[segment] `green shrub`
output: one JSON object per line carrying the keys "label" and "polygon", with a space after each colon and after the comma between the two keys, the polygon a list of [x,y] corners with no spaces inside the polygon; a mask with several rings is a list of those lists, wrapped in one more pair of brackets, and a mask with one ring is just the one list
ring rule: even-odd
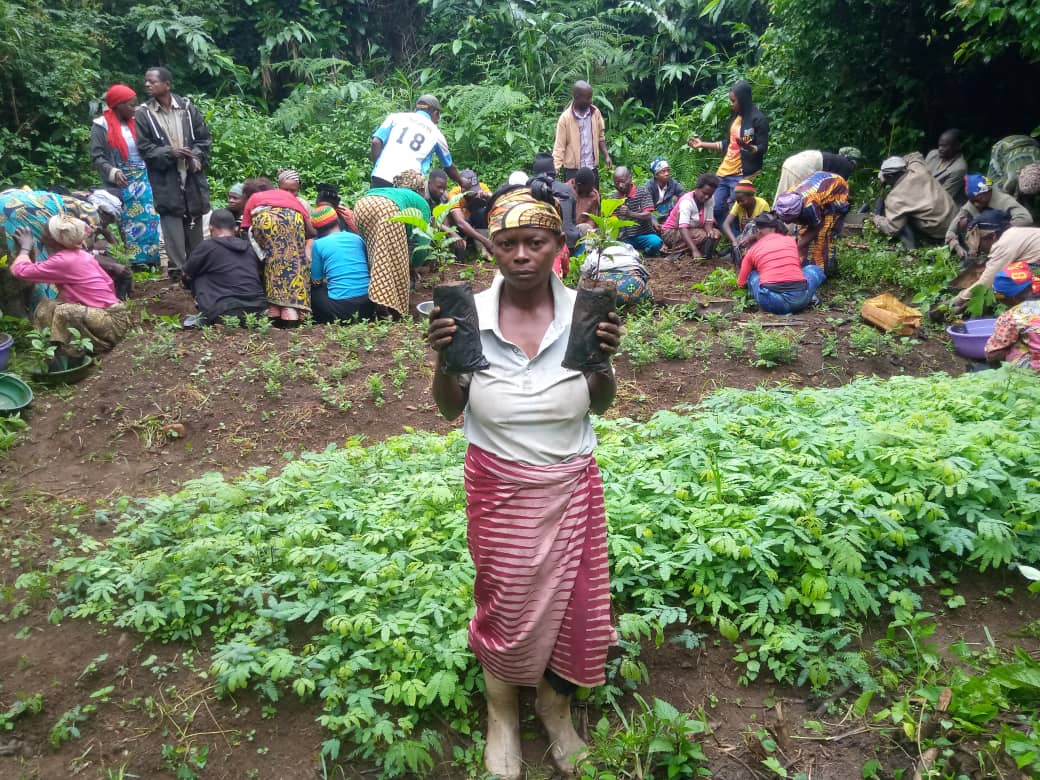
{"label": "green shrub", "polygon": [[799,338],[794,335],[779,332],[779,329],[769,330],[759,329],[755,335],[753,344],[754,358],[751,362],[753,366],[761,368],[771,368],[781,365],[795,362],[799,355]]}
{"label": "green shrub", "polygon": [[[613,589],[620,636],[637,650],[640,639],[661,638],[664,627],[700,621],[736,643],[748,680],[766,673],[785,683],[873,685],[864,659],[847,646],[866,620],[887,611],[911,612],[921,604],[913,589],[968,567],[980,569],[1040,561],[1040,421],[1032,411],[1040,404],[1040,382],[1007,368],[971,376],[861,380],[837,389],[722,391],[690,413],[660,412],[647,422],[598,422],[598,457],[605,483]],[[260,468],[231,482],[214,473],[188,483],[177,495],[122,502],[112,537],[55,564],[53,574],[66,578],[67,613],[138,631],[151,640],[212,643],[214,681],[222,693],[252,687],[270,701],[291,694],[321,700],[320,722],[332,733],[323,752],[380,762],[387,774],[429,768],[444,724],[468,734],[475,724],[480,669],[467,646],[467,623],[472,611],[473,570],[466,546],[461,433],[409,434],[367,448],[352,440],[345,448],[301,455],[271,479]]]}

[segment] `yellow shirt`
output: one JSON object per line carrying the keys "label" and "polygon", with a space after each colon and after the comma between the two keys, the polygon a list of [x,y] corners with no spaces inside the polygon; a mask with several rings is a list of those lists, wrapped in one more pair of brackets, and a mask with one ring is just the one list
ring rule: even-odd
{"label": "yellow shirt", "polygon": [[[461,209],[468,221],[471,215],[470,209],[465,205],[466,201],[464,198],[459,200],[453,208]],[[462,187],[456,184],[446,194],[448,201],[462,194]],[[481,181],[479,185],[481,191],[490,195],[491,191],[485,183]]]}
{"label": "yellow shirt", "polygon": [[729,134],[729,144],[725,155],[717,171],[717,175],[721,177],[739,175],[742,171],[742,164],[740,155],[741,149],[738,142],[742,123],[742,117],[736,116],[731,124]]}
{"label": "yellow shirt", "polygon": [[756,196],[751,213],[747,213],[739,204],[735,202],[729,213],[736,218],[741,229],[749,222],[759,215],[766,212],[770,209],[769,203],[763,198]]}

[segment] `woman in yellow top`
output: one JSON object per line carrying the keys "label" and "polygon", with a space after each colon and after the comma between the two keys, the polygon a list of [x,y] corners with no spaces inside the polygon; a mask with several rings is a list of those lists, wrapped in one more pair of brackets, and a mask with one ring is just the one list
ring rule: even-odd
{"label": "woman in yellow top", "polygon": [[734,203],[722,225],[722,231],[732,245],[732,256],[735,264],[739,264],[742,254],[741,238],[745,229],[757,216],[770,210],[770,206],[767,201],[756,194],[756,189],[752,181],[748,179],[741,179],[734,189]]}
{"label": "woman in yellow top", "polygon": [[716,173],[721,180],[715,194],[714,208],[716,224],[722,224],[728,211],[732,207],[734,190],[740,179],[754,179],[761,171],[764,157],[768,149],[769,120],[753,102],[751,84],[745,80],[739,80],[732,85],[729,95],[731,113],[728,125],[728,142],[720,141],[706,142],[696,135],[687,142],[690,147],[696,149],[708,149],[726,152]]}

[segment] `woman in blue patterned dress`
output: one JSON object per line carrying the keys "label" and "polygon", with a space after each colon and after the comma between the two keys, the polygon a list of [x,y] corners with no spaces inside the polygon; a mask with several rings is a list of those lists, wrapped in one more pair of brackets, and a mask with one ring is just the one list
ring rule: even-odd
{"label": "woman in blue patterned dress", "polygon": [[91,130],[91,156],[106,189],[121,200],[120,228],[132,266],[159,265],[159,218],[154,207],[153,195],[144,162],[138,153],[134,117],[137,97],[133,90],[125,85],[118,84],[111,87],[105,95],[106,109],[101,116],[94,120]]}

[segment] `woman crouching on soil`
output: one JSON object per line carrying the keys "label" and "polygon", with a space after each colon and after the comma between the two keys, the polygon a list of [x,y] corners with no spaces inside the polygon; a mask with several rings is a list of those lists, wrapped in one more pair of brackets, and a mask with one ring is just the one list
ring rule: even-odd
{"label": "woman crouching on soil", "polygon": [[[607,648],[617,641],[611,621],[603,489],[593,450],[596,441],[588,413],[603,413],[615,399],[616,383],[612,370],[587,375],[561,367],[568,340],[575,295],[552,272],[553,260],[564,244],[562,221],[548,181],[536,177],[529,186],[504,186],[492,199],[489,211],[489,234],[499,271],[489,289],[475,296],[482,348],[490,368],[460,377],[444,374],[442,352],[457,330],[454,320],[432,311],[427,340],[439,356],[432,389],[441,414],[450,421],[465,411],[464,431],[469,443],[465,465],[469,549],[475,565],[475,614],[469,625],[469,644],[483,667],[488,707],[488,733],[484,764],[490,773],[507,780],[522,776],[517,686],[537,687],[536,710],[550,737],[552,760],[568,776],[585,746],[572,725],[569,699],[578,686],[591,687],[604,683]],[[618,318],[614,312],[595,330],[604,351],[613,354],[620,342]]]}
{"label": "woman crouching on soil", "polygon": [[58,292],[58,300],[45,299],[39,302],[33,311],[32,320],[35,328],[50,328],[50,341],[65,345],[72,339],[70,329],[75,328],[81,336],[92,340],[95,351],[109,350],[125,336],[131,325],[128,310],[116,295],[114,283],[92,254],[81,248],[90,230],[82,220],[64,215],[50,217],[43,231],[41,241],[48,254],[47,260],[34,263],[30,257],[35,242],[28,227],[21,227],[14,233],[20,251],[9,269],[14,276],[25,281],[56,285]]}

